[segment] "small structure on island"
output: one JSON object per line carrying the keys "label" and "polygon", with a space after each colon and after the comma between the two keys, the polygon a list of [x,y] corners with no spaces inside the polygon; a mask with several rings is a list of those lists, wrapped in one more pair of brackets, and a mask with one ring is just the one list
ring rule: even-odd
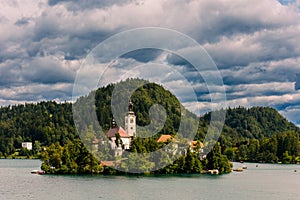
{"label": "small structure on island", "polygon": [[166,142],[171,142],[173,140],[173,136],[169,135],[163,135],[165,134],[161,135],[157,141],[157,142],[168,143]]}
{"label": "small structure on island", "polygon": [[92,141],[92,146],[96,152],[97,151],[99,150],[99,140],[96,138],[95,137]]}
{"label": "small structure on island", "polygon": [[178,142],[172,135],[168,135],[165,134],[161,135],[157,141],[158,143],[162,143],[166,144],[170,142],[172,143],[167,145],[169,145],[169,146],[166,150],[168,151],[166,152],[172,153],[174,155],[178,152],[179,146],[178,147]]}
{"label": "small structure on island", "polygon": [[126,114],[125,119],[125,130],[121,127],[117,125],[114,119],[112,120],[111,127],[107,133],[106,136],[108,137],[111,149],[115,151],[114,152],[115,156],[121,156],[124,150],[126,150],[130,149],[130,145],[131,141],[135,136],[136,138],[136,117],[133,111],[133,104],[130,99],[129,103],[127,116]]}
{"label": "small structure on island", "polygon": [[28,150],[32,150],[32,142],[22,142],[22,148],[24,148]]}

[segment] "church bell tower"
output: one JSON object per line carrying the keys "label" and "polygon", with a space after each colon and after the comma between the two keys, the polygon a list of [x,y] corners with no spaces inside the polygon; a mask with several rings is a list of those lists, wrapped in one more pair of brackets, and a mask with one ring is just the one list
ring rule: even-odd
{"label": "church bell tower", "polygon": [[131,138],[132,137],[136,137],[136,117],[133,110],[133,104],[130,99],[129,101],[128,110],[127,116],[126,114],[125,119],[125,130]]}

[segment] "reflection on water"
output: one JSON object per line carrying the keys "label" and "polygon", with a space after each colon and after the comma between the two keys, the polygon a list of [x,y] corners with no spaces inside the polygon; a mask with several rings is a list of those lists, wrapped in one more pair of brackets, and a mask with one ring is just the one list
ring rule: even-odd
{"label": "reflection on water", "polygon": [[[0,160],[0,199],[7,200],[41,199],[45,200],[60,199],[64,200],[101,199],[110,200],[124,199],[122,200],[147,199],[171,200],[178,199],[195,199],[212,200],[217,199],[228,200],[236,199],[240,200],[255,199],[273,200],[280,199],[285,199],[298,200],[300,195],[300,165],[286,165],[254,164],[246,163],[247,169],[242,172],[234,172],[230,174],[218,176],[200,175],[157,176],[143,177],[145,176],[70,176],[46,175],[42,176],[29,174],[31,170],[39,168],[41,162],[38,160]],[[234,167],[239,167],[241,163],[234,163]]]}

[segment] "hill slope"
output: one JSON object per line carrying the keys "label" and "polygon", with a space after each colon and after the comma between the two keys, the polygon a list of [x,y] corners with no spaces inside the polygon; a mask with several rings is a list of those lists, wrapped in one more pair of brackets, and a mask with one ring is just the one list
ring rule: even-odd
{"label": "hill slope", "polygon": [[[255,107],[249,108],[237,107],[239,108],[227,109],[227,113],[224,128],[221,136],[219,140],[222,146],[223,150],[231,160],[243,160],[255,162],[261,161],[266,162],[277,162],[294,163],[299,161],[300,150],[299,139],[300,132],[298,127],[293,124],[294,123],[289,122],[273,108],[267,107]],[[203,117],[207,123],[210,114],[208,114]]]}

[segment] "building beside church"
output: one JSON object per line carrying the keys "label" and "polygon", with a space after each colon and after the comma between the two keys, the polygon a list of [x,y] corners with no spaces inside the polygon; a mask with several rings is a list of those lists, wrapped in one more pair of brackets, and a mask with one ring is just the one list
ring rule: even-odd
{"label": "building beside church", "polygon": [[113,120],[111,124],[111,128],[109,130],[106,135],[108,137],[111,149],[115,151],[114,152],[115,156],[121,156],[124,150],[126,150],[130,149],[130,145],[131,141],[135,136],[136,138],[136,117],[133,110],[133,104],[130,99],[128,109],[128,111],[125,117],[125,130],[121,127],[116,124],[115,120]]}
{"label": "building beside church", "polygon": [[24,148],[28,150],[32,150],[32,142],[22,142],[22,148]]}

